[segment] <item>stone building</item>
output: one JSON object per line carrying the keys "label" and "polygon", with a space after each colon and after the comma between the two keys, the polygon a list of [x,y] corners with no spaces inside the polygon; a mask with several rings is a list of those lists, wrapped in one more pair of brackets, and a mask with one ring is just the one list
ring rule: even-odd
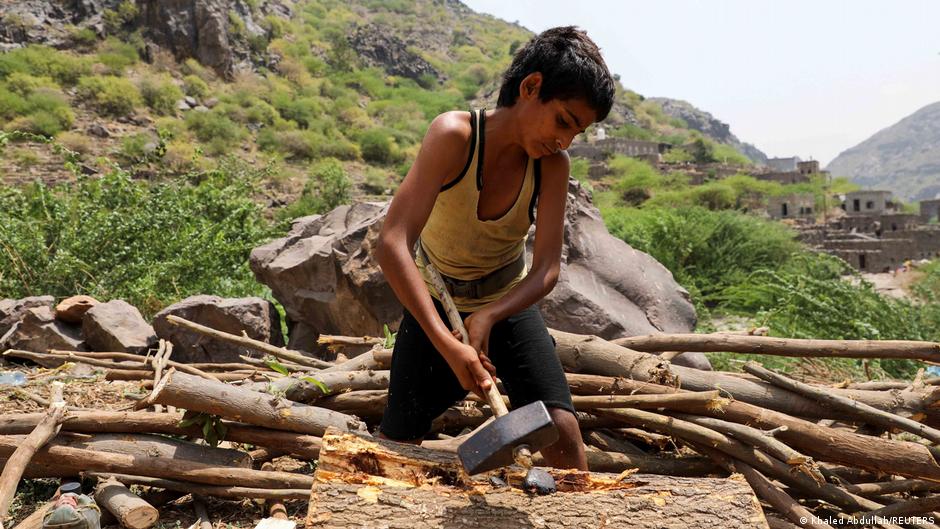
{"label": "stone building", "polygon": [[891,191],[867,190],[847,193],[843,204],[843,209],[850,215],[864,215],[881,214],[887,211],[893,211],[896,207],[891,200]]}
{"label": "stone building", "polygon": [[798,170],[798,164],[802,160],[798,157],[791,157],[787,158],[769,158],[766,165],[770,170],[772,172],[784,173],[787,172],[794,172]]}
{"label": "stone building", "polygon": [[925,200],[920,201],[920,215],[922,223],[931,223],[940,221],[940,198]]}
{"label": "stone building", "polygon": [[753,175],[756,179],[760,180],[777,182],[783,185],[785,185],[808,182],[810,181],[809,176],[796,171],[778,172],[780,171],[773,171],[771,172],[760,173]]}
{"label": "stone building", "polygon": [[767,212],[772,219],[810,219],[815,218],[815,197],[810,193],[801,193],[782,196],[772,196],[768,198]]}
{"label": "stone building", "polygon": [[585,158],[593,162],[603,161],[612,155],[617,154],[632,157],[649,157],[658,161],[661,154],[667,152],[672,146],[667,143],[637,140],[624,138],[607,137],[591,142],[580,142],[571,145],[568,150],[569,155]]}
{"label": "stone building", "polygon": [[797,170],[800,174],[807,175],[815,174],[820,173],[820,169],[819,162],[815,160],[811,160],[809,161],[803,161],[797,162]]}

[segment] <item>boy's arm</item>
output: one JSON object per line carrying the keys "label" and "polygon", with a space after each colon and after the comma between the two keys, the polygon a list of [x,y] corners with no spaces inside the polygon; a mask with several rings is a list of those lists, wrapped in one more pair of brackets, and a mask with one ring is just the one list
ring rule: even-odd
{"label": "boy's arm", "polygon": [[532,266],[525,278],[499,299],[474,312],[466,321],[471,343],[478,351],[487,352],[489,331],[493,324],[532,305],[552,291],[559,275],[569,174],[569,159],[565,150],[542,159],[542,175],[537,214]]}
{"label": "boy's arm", "polygon": [[490,383],[490,377],[480,362],[475,350],[454,337],[439,316],[419,271],[413,259],[412,250],[431,212],[440,189],[449,178],[456,176],[465,163],[471,130],[468,122],[457,111],[439,115],[431,124],[414,163],[394,196],[386,216],[378,241],[376,259],[397,298],[416,319],[435,347],[444,357],[465,389],[479,392],[478,386],[486,391]]}

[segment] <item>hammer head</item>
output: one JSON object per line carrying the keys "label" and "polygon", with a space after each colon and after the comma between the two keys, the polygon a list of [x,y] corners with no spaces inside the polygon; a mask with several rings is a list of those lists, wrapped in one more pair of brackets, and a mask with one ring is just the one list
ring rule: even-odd
{"label": "hammer head", "polygon": [[466,471],[471,475],[509,465],[514,462],[514,447],[521,445],[528,445],[530,450],[534,452],[552,444],[558,439],[559,434],[543,402],[537,401],[516,409],[490,423],[459,446],[458,455]]}

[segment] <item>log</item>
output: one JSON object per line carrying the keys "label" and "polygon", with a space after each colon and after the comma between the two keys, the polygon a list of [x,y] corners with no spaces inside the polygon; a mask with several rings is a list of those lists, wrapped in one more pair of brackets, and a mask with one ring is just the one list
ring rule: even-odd
{"label": "log", "polygon": [[149,366],[140,360],[129,362],[118,362],[110,360],[104,360],[81,356],[73,352],[53,353],[40,353],[28,351],[10,349],[3,353],[3,357],[12,357],[24,359],[32,361],[46,368],[51,368],[58,367],[67,362],[84,363],[91,366],[114,369],[130,369],[134,370],[145,369]]}
{"label": "log", "polygon": [[169,315],[166,320],[171,323],[219,340],[262,352],[270,355],[302,365],[315,368],[325,368],[333,365],[328,362],[308,357],[297,351],[292,351],[244,336],[238,336],[195,323],[175,315]]}
{"label": "log", "polygon": [[[670,364],[651,354],[630,350],[594,336],[585,336],[549,329],[556,342],[556,351],[567,371],[625,378],[695,391],[721,390],[723,395],[732,397],[736,400],[799,417],[824,418],[838,418],[839,414],[815,401],[771,385],[725,374],[705,371]],[[918,391],[887,392],[839,389],[831,389],[832,393],[850,398],[883,410],[910,415],[922,414],[935,421],[940,420],[940,412],[931,406],[935,400],[935,394]]]}
{"label": "log", "polygon": [[[199,425],[180,427],[183,413],[123,412],[97,411],[84,411],[82,412],[70,412],[62,424],[63,430],[75,432],[92,433],[137,433],[146,432],[202,438],[203,433]],[[257,427],[229,421],[223,421],[227,431],[225,438],[230,441],[274,448],[305,459],[317,459],[321,441],[319,437]],[[29,433],[44,415],[40,413],[0,415],[0,435],[11,435]]]}
{"label": "log", "polygon": [[[203,371],[198,367],[205,364],[189,364],[168,360],[166,365],[175,368],[180,371],[212,380],[218,380],[215,375]],[[141,357],[132,353],[114,352],[82,352],[78,353],[72,353],[89,358],[106,358],[119,359],[133,361],[140,361]],[[57,353],[68,354],[68,351],[64,351],[50,350],[50,353]]]}
{"label": "log", "polygon": [[0,522],[7,517],[8,512],[14,498],[17,486],[27,466],[38,450],[55,437],[60,428],[60,424],[66,411],[66,407],[62,397],[63,387],[62,382],[53,382],[53,394],[50,406],[44,417],[28,435],[8,453],[4,454],[8,459],[0,476]]}
{"label": "log", "polygon": [[227,499],[266,499],[277,498],[303,500],[309,499],[309,488],[284,489],[270,488],[257,488],[238,486],[227,486],[211,485],[167,479],[133,475],[92,472],[87,472],[89,476],[102,478],[113,477],[123,483],[141,485],[188,493]]}
{"label": "log", "polygon": [[[141,370],[107,370],[105,373],[105,380],[113,381],[130,380],[147,380],[153,378],[153,372]],[[258,375],[239,373],[214,373],[207,377],[202,377],[211,380],[227,382],[239,381],[254,378]],[[147,386],[152,387],[153,385],[151,381]]]}
{"label": "log", "polygon": [[214,466],[245,468],[251,468],[251,460],[247,453],[238,450],[214,447],[157,435],[134,433],[103,433],[90,435],[78,434],[63,435],[49,444],[103,452],[129,455],[142,458],[157,457],[199,462]]}
{"label": "log", "polygon": [[[484,480],[468,481],[456,456],[405,444],[329,432],[324,439],[324,447],[310,496],[307,528],[373,527],[378,519],[386,527],[434,528],[523,527],[591,527],[680,528],[768,527],[759,504],[744,480],[739,478],[687,478],[645,475],[590,474],[574,470],[563,471],[548,469],[555,476],[560,492],[546,496],[529,496],[516,489],[496,488]],[[524,474],[520,470],[503,472],[513,482]]]}
{"label": "log", "polygon": [[228,419],[271,428],[321,436],[328,426],[334,426],[342,429],[365,430],[365,424],[354,417],[322,408],[295,403],[243,388],[200,378],[170,369],[148,397],[138,403],[137,408],[147,407],[155,402],[219,416]]}
{"label": "log", "polygon": [[[263,488],[278,488],[286,486],[292,488],[308,488],[313,482],[309,476],[285,472],[266,472],[242,468],[222,467],[172,458],[155,457],[144,458],[123,454],[117,454],[64,446],[49,445],[37,451],[33,459],[37,464],[50,466],[54,465],[77,474],[86,471],[150,476],[215,485],[233,485]],[[0,436],[0,457],[9,457],[22,440],[12,436]]]}
{"label": "log", "polygon": [[97,504],[103,507],[113,514],[123,527],[130,529],[148,529],[156,524],[159,516],[157,509],[131,492],[125,485],[112,478],[99,483],[94,493],[94,498]]}
{"label": "log", "polygon": [[[248,389],[280,395],[284,395],[287,399],[297,402],[310,404],[328,395],[347,391],[370,390],[379,390],[388,388],[390,372],[386,370],[375,371],[371,370],[361,370],[359,371],[321,371],[317,373],[306,373],[278,379],[269,383],[261,382],[245,385]],[[312,377],[324,385],[330,391],[325,395],[318,385],[302,379]]]}
{"label": "log", "polygon": [[[279,360],[279,363],[292,372],[297,371],[307,373],[313,373],[319,371],[318,369],[300,365],[284,360]],[[251,357],[246,355],[240,355],[240,357],[248,366],[259,367],[269,371],[273,371],[265,360]]]}
{"label": "log", "polygon": [[770,383],[804,396],[816,399],[837,410],[842,411],[859,418],[869,423],[890,429],[895,428],[912,433],[936,443],[940,443],[940,431],[913,420],[880,410],[859,401],[833,394],[827,389],[814,388],[808,384],[802,383],[773,372],[754,362],[749,362],[743,367],[746,371],[765,380]]}
{"label": "log", "polygon": [[775,337],[735,335],[723,333],[711,334],[662,334],[621,338],[612,341],[616,344],[638,351],[648,352],[669,351],[692,352],[725,352],[807,357],[818,357],[911,359],[936,362],[940,362],[940,343],[933,342],[890,340],[830,340],[779,338]]}
{"label": "log", "polygon": [[193,495],[193,507],[197,519],[193,526],[202,529],[212,529],[213,526],[209,517],[208,511],[204,499],[198,495]]}

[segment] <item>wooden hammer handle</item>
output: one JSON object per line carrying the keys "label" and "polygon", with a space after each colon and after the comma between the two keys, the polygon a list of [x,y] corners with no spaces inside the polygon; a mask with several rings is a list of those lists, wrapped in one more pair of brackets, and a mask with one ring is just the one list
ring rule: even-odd
{"label": "wooden hammer handle", "polygon": [[[438,271],[423,252],[423,248],[419,245],[418,250],[422,255],[425,264],[424,271],[435,290],[445,309],[452,328],[460,331],[463,343],[469,344],[469,336],[457,309]],[[488,402],[496,417],[506,415],[508,410],[498,390],[495,378],[493,378],[486,394]]]}

